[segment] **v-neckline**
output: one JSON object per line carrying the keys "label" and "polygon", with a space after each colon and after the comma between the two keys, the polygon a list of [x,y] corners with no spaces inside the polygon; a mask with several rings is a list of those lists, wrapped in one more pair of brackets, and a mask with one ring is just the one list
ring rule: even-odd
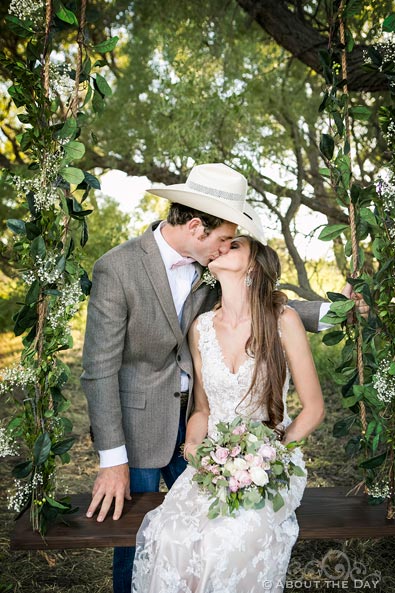
{"label": "v-neckline", "polygon": [[244,362],[241,363],[236,372],[232,372],[229,368],[225,361],[224,355],[220,344],[218,339],[216,330],[214,324],[215,311],[212,311],[211,320],[211,328],[213,333],[213,337],[219,354],[220,360],[223,366],[229,374],[230,376],[234,377],[238,377],[240,372],[246,365],[246,364],[252,360],[251,358],[247,357]]}

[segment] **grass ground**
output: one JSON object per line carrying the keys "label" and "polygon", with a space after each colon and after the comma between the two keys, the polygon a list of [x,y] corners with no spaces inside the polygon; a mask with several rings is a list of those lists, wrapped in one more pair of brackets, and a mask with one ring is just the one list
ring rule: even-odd
{"label": "grass ground", "polygon": [[[9,535],[13,522],[12,514],[7,510],[7,490],[13,485],[9,473],[15,460],[9,459],[0,465],[0,478],[2,487],[0,491],[0,592],[36,593],[108,593],[112,591],[111,578],[112,551],[99,549],[51,552],[9,552]],[[395,537],[380,540],[318,541],[299,541],[294,548],[285,586],[285,591],[331,591],[346,590],[352,593],[363,590],[391,593],[395,593]],[[347,458],[343,450],[343,443],[332,436],[332,427],[335,421],[343,416],[339,395],[331,380],[336,352],[317,347],[317,337],[314,342],[317,364],[325,394],[327,415],[323,424],[309,439],[304,453],[308,464],[310,486],[344,485],[351,488],[359,481],[359,474],[355,462]],[[72,370],[72,377],[66,393],[72,402],[70,417],[73,421],[78,440],[72,450],[72,463],[59,469],[59,491],[74,493],[91,490],[96,472],[97,460],[92,449],[88,433],[88,420],[85,400],[79,386],[81,340],[77,339],[76,348],[67,357]],[[9,335],[1,334],[0,339],[0,353],[2,357],[1,365],[11,364],[20,344]],[[292,394],[290,403],[290,411],[296,411],[296,400]],[[1,416],[9,415],[10,411],[2,403]]]}

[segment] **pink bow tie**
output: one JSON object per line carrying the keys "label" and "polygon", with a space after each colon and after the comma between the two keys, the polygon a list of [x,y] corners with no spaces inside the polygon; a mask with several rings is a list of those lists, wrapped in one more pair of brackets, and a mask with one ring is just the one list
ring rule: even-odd
{"label": "pink bow tie", "polygon": [[193,260],[195,259],[189,257],[185,257],[174,263],[170,266],[171,271],[172,270],[182,266],[190,264],[197,260]]}

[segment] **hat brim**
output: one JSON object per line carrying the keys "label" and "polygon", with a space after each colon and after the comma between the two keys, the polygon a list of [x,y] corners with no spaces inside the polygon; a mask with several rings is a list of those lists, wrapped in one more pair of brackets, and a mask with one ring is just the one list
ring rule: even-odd
{"label": "hat brim", "polygon": [[170,200],[222,219],[229,222],[236,224],[241,228],[249,233],[262,244],[266,245],[266,241],[264,231],[260,220],[254,209],[246,202],[244,202],[242,211],[238,210],[233,207],[223,199],[215,198],[207,194],[193,191],[185,184],[177,184],[164,187],[153,187],[147,190],[147,193]]}

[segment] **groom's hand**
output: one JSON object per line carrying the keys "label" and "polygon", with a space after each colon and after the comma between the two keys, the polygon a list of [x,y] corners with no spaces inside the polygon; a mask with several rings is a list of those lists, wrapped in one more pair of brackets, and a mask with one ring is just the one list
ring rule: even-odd
{"label": "groom's hand", "polygon": [[116,466],[100,469],[94,484],[92,492],[92,500],[86,514],[87,517],[92,517],[99,505],[101,506],[97,519],[98,522],[102,522],[105,518],[111,506],[113,500],[115,497],[115,507],[112,519],[116,520],[120,518],[122,513],[125,498],[131,501],[130,490],[130,477],[128,463]]}

